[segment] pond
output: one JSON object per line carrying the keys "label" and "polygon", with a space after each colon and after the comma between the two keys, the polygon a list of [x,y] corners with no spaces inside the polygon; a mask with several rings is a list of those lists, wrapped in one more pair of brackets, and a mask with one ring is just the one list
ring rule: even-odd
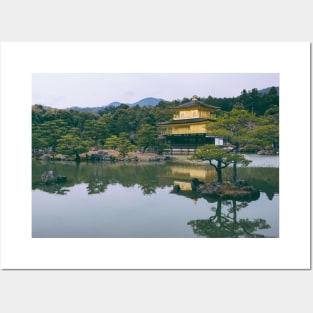
{"label": "pond", "polygon": [[[264,237],[279,237],[279,176],[278,157],[247,155],[253,162],[246,168],[238,168],[238,178],[246,180],[260,190],[260,198],[251,202],[230,200],[224,201],[201,197],[191,190],[190,180],[195,177],[204,182],[216,181],[216,171],[207,163],[190,163],[179,159],[170,161],[153,163],[127,163],[119,162],[79,163],[43,162],[34,160],[32,166],[32,238],[174,238],[209,237],[213,238]],[[67,176],[67,182],[60,184],[45,185],[40,182],[41,173],[51,169],[56,176]],[[224,179],[231,178],[231,167],[224,170]],[[172,193],[174,184],[182,188],[179,193]]]}

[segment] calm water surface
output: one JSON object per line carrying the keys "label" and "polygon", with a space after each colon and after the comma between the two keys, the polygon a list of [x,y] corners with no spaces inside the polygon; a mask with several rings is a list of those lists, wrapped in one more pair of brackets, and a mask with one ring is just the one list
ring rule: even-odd
{"label": "calm water surface", "polygon": [[[176,162],[127,164],[121,163],[69,163],[33,161],[32,208],[32,237],[37,238],[142,238],[235,237],[279,237],[279,180],[278,157],[248,155],[253,161],[248,168],[238,168],[238,177],[248,181],[261,191],[259,199],[250,202],[234,201],[219,201],[200,197],[191,191],[190,180],[195,177],[203,181],[208,182],[216,179],[215,170],[207,164],[189,164]],[[52,169],[56,175],[67,176],[68,180],[65,184],[55,185],[44,185],[40,183],[41,172]],[[172,192],[173,186],[179,184],[182,190],[177,194]],[[224,179],[231,178],[231,169],[225,169]]]}

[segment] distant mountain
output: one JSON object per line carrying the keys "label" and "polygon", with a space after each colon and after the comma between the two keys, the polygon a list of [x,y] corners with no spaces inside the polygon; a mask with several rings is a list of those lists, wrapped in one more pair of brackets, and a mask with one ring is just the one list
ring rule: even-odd
{"label": "distant mountain", "polygon": [[[267,94],[268,94],[270,90],[272,87],[267,87],[269,88],[263,88],[265,89],[258,90],[258,93],[262,95]],[[275,87],[277,92],[278,95],[279,93],[279,87]]]}
{"label": "distant mountain", "polygon": [[163,99],[156,98],[150,97],[146,97],[148,98],[145,98],[141,100],[134,103],[130,104],[130,106],[137,106],[135,105],[144,106],[154,106],[158,104],[159,104],[160,101],[163,101]]}
{"label": "distant mountain", "polygon": [[[116,102],[112,102],[106,105],[107,106],[114,106],[115,107],[120,105],[122,103],[120,102],[114,101]],[[105,106],[100,107],[102,108]]]}
{"label": "distant mountain", "polygon": [[113,102],[106,105],[99,107],[82,107],[74,106],[67,109],[79,111],[90,112],[97,113],[106,107],[111,106],[118,106],[122,103],[117,102]]}
{"label": "distant mountain", "polygon": [[52,107],[40,104],[35,104],[34,103],[33,108],[41,109],[52,110],[53,108]]}
{"label": "distant mountain", "polygon": [[86,112],[90,112],[97,113],[106,106],[98,107],[81,107],[75,106],[73,107],[67,108],[70,110],[82,111]]}
{"label": "distant mountain", "polygon": [[[67,109],[97,113],[102,110],[109,106],[112,106],[117,107],[123,103],[116,101],[105,105],[97,107],[82,107],[74,106]],[[139,106],[154,106],[158,105],[160,102],[165,100],[163,99],[151,97],[148,97],[133,103],[124,103],[131,107],[138,105]],[[259,95],[264,95],[269,93],[269,92],[272,87],[262,89],[258,90]],[[277,91],[277,92],[279,96],[279,87],[275,87]]]}
{"label": "distant mountain", "polygon": [[[82,107],[74,106],[69,108],[69,109],[74,110],[97,113],[98,112],[106,107],[111,106],[117,107],[118,106],[123,103],[115,101],[103,106],[99,107]],[[159,99],[151,97],[147,97],[149,98],[145,98],[133,103],[126,103],[127,105],[132,106],[137,106],[135,105],[142,106],[154,106],[158,104],[159,102],[163,100],[164,99]]]}

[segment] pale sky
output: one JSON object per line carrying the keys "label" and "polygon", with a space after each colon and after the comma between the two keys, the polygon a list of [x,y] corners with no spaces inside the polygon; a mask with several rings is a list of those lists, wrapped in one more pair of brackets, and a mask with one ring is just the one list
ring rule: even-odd
{"label": "pale sky", "polygon": [[190,98],[194,95],[205,98],[209,96],[219,98],[238,97],[243,89],[250,90],[254,88],[261,89],[274,86],[279,86],[279,73],[243,73],[239,74],[235,73],[228,74],[220,73],[216,74],[212,73],[180,73],[176,74],[168,73],[128,73],[115,73],[111,74],[107,73],[73,74],[62,73],[58,74],[54,73],[48,74],[33,74],[32,79],[32,104],[40,104],[57,108],[68,108],[73,106],[86,107],[98,107],[103,106],[115,101],[123,103],[133,103],[147,97],[161,98],[170,101],[177,99]]}

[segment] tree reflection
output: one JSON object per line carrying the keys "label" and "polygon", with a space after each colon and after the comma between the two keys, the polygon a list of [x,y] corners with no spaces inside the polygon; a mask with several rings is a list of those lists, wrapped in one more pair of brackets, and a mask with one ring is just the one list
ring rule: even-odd
{"label": "tree reflection", "polygon": [[71,190],[67,188],[66,187],[66,186],[59,184],[41,184],[41,188],[40,189],[44,191],[52,194],[65,195]]}
{"label": "tree reflection", "polygon": [[99,194],[104,192],[107,188],[108,184],[105,183],[102,179],[98,177],[95,177],[90,180],[89,180],[87,188],[88,194]]}
{"label": "tree reflection", "polygon": [[[143,194],[148,195],[156,193],[158,188],[169,187],[173,185],[173,181],[186,181],[190,182],[190,178],[197,177],[201,180],[210,181],[211,177],[209,174],[215,172],[207,170],[207,165],[199,166],[170,162],[162,164],[160,163],[138,164],[132,163],[125,164],[121,162],[114,164],[108,162],[98,163],[77,163],[47,162],[33,161],[32,170],[32,190],[38,189],[49,193],[53,193],[63,195],[67,194],[73,186],[81,184],[87,184],[86,190],[90,195],[104,193],[110,184],[119,184],[125,187],[132,187],[136,185],[142,190]],[[240,176],[248,181],[258,189],[266,193],[269,198],[272,198],[274,194],[278,193],[278,169],[257,168],[245,169],[239,168]],[[48,170],[52,170],[56,176],[67,176],[67,182],[58,185],[57,184],[47,185],[41,183],[40,178],[42,173]],[[192,195],[193,199],[196,196]]]}
{"label": "tree reflection", "polygon": [[144,195],[150,195],[156,193],[156,186],[155,186],[148,184],[142,184],[140,187],[143,192]]}
{"label": "tree reflection", "polygon": [[62,193],[62,187],[56,184],[47,185],[41,182],[40,177],[43,171],[52,170],[57,175],[67,176],[67,182],[61,185],[69,188],[79,184],[87,184],[86,189],[89,195],[104,193],[110,184],[119,184],[127,188],[137,185],[142,191],[144,195],[150,195],[156,193],[157,188],[163,188],[172,184],[171,179],[165,176],[168,170],[168,166],[162,166],[159,164],[108,164],[104,163],[94,164],[71,164],[49,163],[45,164],[37,162],[33,162],[32,185],[33,190],[39,189],[46,192],[60,194],[65,194],[71,189],[68,189]]}
{"label": "tree reflection", "polygon": [[[235,238],[244,237],[257,238],[261,238],[265,237],[264,235],[255,233],[259,230],[264,229],[270,228],[270,224],[269,226],[264,219],[256,219],[252,220],[246,219],[237,219],[237,212],[249,204],[246,202],[242,202],[238,204],[236,200],[227,201],[223,201],[218,198],[216,207],[212,207],[212,210],[216,213],[208,219],[204,220],[194,220],[187,223],[192,227],[194,234],[204,237],[217,238]],[[222,212],[222,205],[224,205],[227,209],[225,213]]]}

